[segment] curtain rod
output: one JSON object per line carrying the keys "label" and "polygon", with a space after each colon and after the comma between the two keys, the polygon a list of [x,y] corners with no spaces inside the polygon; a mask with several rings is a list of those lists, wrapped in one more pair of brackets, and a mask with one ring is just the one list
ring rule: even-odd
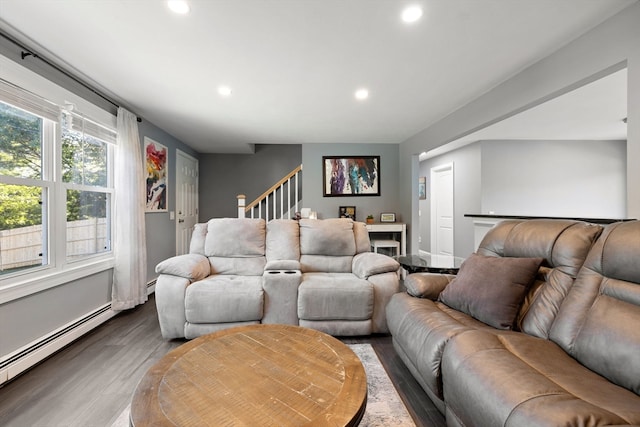
{"label": "curtain rod", "polygon": [[[39,60],[51,68],[87,89],[96,95],[114,106],[114,107],[118,108],[121,106],[108,97],[80,79],[54,63],[39,55],[29,48],[17,40],[0,30],[0,36],[12,43],[16,46],[21,49],[21,59],[24,60],[30,56]],[[138,122],[142,121],[141,117],[137,117]]]}

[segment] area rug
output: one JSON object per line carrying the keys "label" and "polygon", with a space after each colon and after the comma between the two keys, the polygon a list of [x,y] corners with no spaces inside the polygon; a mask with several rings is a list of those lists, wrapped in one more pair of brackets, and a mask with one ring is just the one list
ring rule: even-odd
{"label": "area rug", "polygon": [[[367,344],[350,344],[349,346],[362,362],[367,376],[368,392],[366,411],[360,426],[365,427],[416,427],[413,421],[371,345]],[[117,418],[111,427],[129,427],[129,406]]]}

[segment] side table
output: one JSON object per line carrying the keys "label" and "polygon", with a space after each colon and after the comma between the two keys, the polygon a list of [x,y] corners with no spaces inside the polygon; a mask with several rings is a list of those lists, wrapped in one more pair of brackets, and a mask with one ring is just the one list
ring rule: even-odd
{"label": "side table", "polygon": [[443,255],[425,254],[427,255],[410,254],[412,255],[403,255],[394,257],[407,272],[409,274],[420,272],[427,272],[449,274],[457,274],[465,258]]}

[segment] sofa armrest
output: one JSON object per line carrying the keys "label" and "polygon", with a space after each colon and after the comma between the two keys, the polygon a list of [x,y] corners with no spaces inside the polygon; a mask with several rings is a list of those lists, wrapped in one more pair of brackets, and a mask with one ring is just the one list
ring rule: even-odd
{"label": "sofa armrest", "polygon": [[185,296],[187,287],[191,284],[190,279],[166,274],[161,274],[157,280],[155,288],[155,298],[159,322],[162,336],[166,339],[183,338],[185,334],[186,315],[185,310]]}
{"label": "sofa armrest", "polygon": [[154,271],[159,274],[166,274],[180,277],[188,279],[191,281],[198,281],[210,275],[211,267],[208,259],[204,255],[196,254],[186,254],[173,257],[158,263]]}
{"label": "sofa armrest", "polygon": [[285,324],[298,325],[297,307],[298,295],[298,288],[301,282],[302,274],[299,270],[288,269],[276,270],[265,270],[263,277],[264,303],[264,311],[262,321],[263,324]]}
{"label": "sofa armrest", "polygon": [[456,276],[448,274],[428,273],[415,273],[407,275],[403,285],[407,288],[407,293],[415,297],[422,298],[426,298],[435,301],[439,295],[445,288]]}
{"label": "sofa armrest", "polygon": [[354,256],[352,263],[352,272],[358,277],[362,279],[366,279],[374,275],[390,272],[397,272],[400,267],[400,264],[392,258],[383,254],[371,252],[364,252]]}

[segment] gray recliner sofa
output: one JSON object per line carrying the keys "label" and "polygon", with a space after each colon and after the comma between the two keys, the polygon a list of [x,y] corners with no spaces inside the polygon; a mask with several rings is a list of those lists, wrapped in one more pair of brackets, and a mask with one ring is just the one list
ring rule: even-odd
{"label": "gray recliner sofa", "polygon": [[[533,220],[502,222],[489,231],[475,254],[466,261],[457,276],[420,273],[408,276],[405,282],[408,292],[394,295],[387,307],[387,318],[396,351],[446,419],[448,426],[603,426],[640,425],[640,221],[620,222],[605,227],[574,221]],[[499,264],[512,264],[518,260],[534,260],[540,264],[530,283],[512,281],[512,290],[518,288],[523,294],[508,322],[495,319],[509,295],[490,293],[505,272]],[[483,265],[491,265],[490,270],[483,270]]]}
{"label": "gray recliner sofa", "polygon": [[365,224],[346,219],[309,220],[274,220],[267,223],[261,219],[218,218],[196,226],[192,236],[189,254],[174,257],[157,264],[156,301],[163,338],[191,338],[234,326],[261,323],[276,323],[300,325],[338,336],[364,335],[388,332],[385,308],[391,296],[399,291],[398,262],[385,255],[372,252]]}

